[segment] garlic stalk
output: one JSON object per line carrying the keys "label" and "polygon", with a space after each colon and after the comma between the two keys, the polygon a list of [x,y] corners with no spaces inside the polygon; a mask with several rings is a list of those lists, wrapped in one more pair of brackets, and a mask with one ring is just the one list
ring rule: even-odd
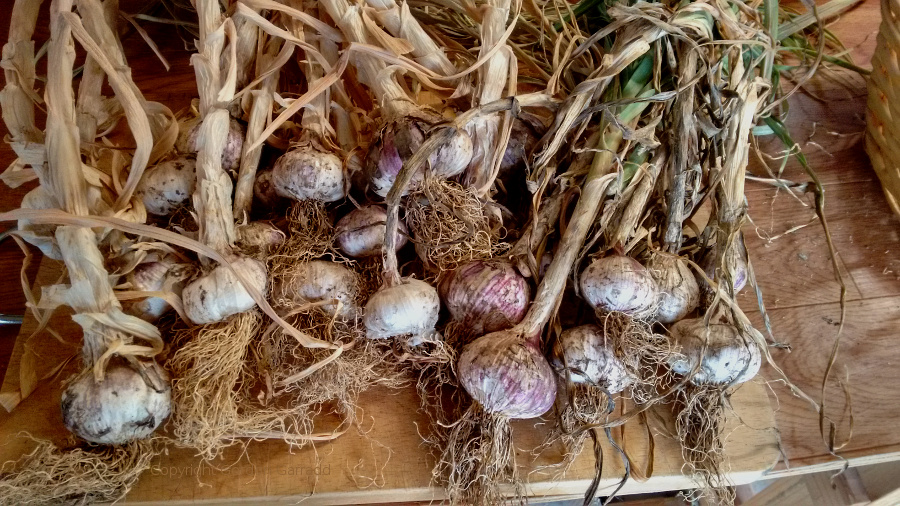
{"label": "garlic stalk", "polygon": [[[200,241],[223,255],[229,256],[236,238],[231,201],[232,180],[222,167],[222,157],[230,131],[231,118],[226,108],[235,93],[235,64],[229,67],[225,76],[220,73],[220,64],[226,36],[234,38],[234,26],[229,18],[223,19],[217,0],[196,0],[196,6],[199,20],[200,36],[198,43],[199,52],[193,55],[191,60],[196,72],[200,101],[200,123],[197,129],[198,150],[196,167],[197,182],[193,199],[200,226]],[[185,287],[183,294],[186,317],[196,324],[212,323],[255,307],[255,302],[231,270],[224,266],[217,266]],[[252,258],[232,257],[234,268],[239,269],[257,290],[264,293],[267,279],[265,264]]]}
{"label": "garlic stalk", "polygon": [[[333,202],[341,199],[346,195],[347,185],[343,161],[335,153],[337,147],[330,133],[332,129],[328,122],[330,91],[326,90],[314,97],[304,112],[301,122],[302,133],[300,139],[292,145],[290,149],[276,161],[272,171],[272,181],[277,193],[282,196],[296,200],[314,200],[324,202]],[[304,65],[304,72],[309,88],[313,88],[316,82],[324,76],[324,68],[308,53]],[[292,26],[295,37],[316,47],[320,44],[331,44],[328,41],[304,32],[302,23],[293,19]],[[314,5],[309,5],[307,11],[316,9]]]}
{"label": "garlic stalk", "polygon": [[[124,313],[113,291],[94,232],[89,228],[67,225],[57,227],[55,237],[68,272],[70,284],[64,299],[75,312],[73,318],[84,330],[83,358],[86,370],[67,386],[62,399],[63,419],[70,430],[86,440],[99,443],[120,444],[149,435],[168,416],[170,409],[170,389],[167,378],[152,358],[163,349],[159,331],[151,324]],[[68,0],[53,0],[50,11],[51,36],[48,55],[46,144],[48,169],[42,177],[42,183],[54,193],[60,207],[71,214],[86,216],[91,212],[86,199],[87,184],[83,178],[72,83],[75,52],[71,36],[72,2]],[[147,345],[135,344],[135,338],[144,341]],[[120,389],[129,395],[117,395]]]}
{"label": "garlic stalk", "polygon": [[412,45],[412,54],[421,65],[439,75],[448,76],[456,74],[457,70],[447,57],[443,49],[427,34],[418,21],[411,13],[408,5],[405,1],[399,6],[395,0],[367,0],[368,5],[376,9],[376,16],[381,23],[393,36],[407,40]]}

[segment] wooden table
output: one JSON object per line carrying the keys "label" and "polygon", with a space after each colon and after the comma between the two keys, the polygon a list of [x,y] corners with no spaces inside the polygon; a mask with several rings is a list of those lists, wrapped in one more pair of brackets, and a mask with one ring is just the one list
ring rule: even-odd
{"label": "wooden table", "polygon": [[[791,102],[790,127],[826,185],[827,212],[848,290],[847,319],[838,364],[828,389],[829,413],[839,421],[839,436],[846,434],[846,416],[837,380],[848,376],[856,425],[851,443],[839,453],[855,466],[900,457],[900,406],[892,390],[900,378],[900,346],[892,342],[900,323],[900,223],[889,210],[863,150],[865,88],[863,80],[845,73],[821,76],[807,86],[808,95],[796,95]],[[280,497],[279,501],[293,501],[314,491],[317,503],[431,499],[435,491],[428,488],[430,465],[413,423],[424,421],[409,408],[416,403],[410,392],[372,391],[363,400],[376,421],[368,438],[351,433],[334,443],[318,446],[318,461],[310,450],[290,455],[279,441],[256,445],[248,452],[251,459],[224,471],[198,473],[184,461],[186,455],[174,451],[158,462],[154,471],[146,474],[128,499],[136,501],[214,499],[228,497]],[[777,340],[792,344],[793,353],[775,352],[775,356],[798,386],[818,398],[828,350],[836,335],[838,291],[821,228],[814,220],[810,194],[795,197],[760,184],[747,184],[752,222],[745,232]],[[838,467],[843,464],[825,451],[814,411],[776,382],[759,380],[740,389],[734,403],[745,424],[729,435],[727,442],[735,484],[751,481],[767,470],[774,476]],[[194,93],[193,74],[180,43],[164,44],[162,49],[174,68],[167,74],[140,39],[133,35],[125,45],[137,82],[149,98],[169,104],[174,109],[186,105]],[[23,428],[43,437],[59,437],[58,380],[46,382],[12,414],[0,414],[1,459],[24,450],[26,442],[8,436]],[[879,19],[878,0],[868,0],[833,25],[862,67],[867,65],[874,45]],[[656,472],[648,483],[629,482],[624,493],[683,489],[691,484],[680,473],[677,449],[666,439],[658,437]],[[537,495],[581,494],[591,473],[592,459],[583,454],[563,480],[556,482],[534,475],[530,492]],[[22,312],[22,299],[15,281],[20,257],[7,243],[0,248],[0,269],[9,281],[0,285],[0,312]],[[524,449],[539,439],[540,428],[529,422],[516,425],[517,443]],[[609,491],[623,471],[617,458],[607,451],[603,489]],[[0,210],[16,207],[24,191],[0,192]],[[44,340],[40,356],[49,363],[54,355],[69,351]],[[628,439],[638,453],[646,443],[640,428],[631,427]],[[777,459],[773,427],[777,425],[789,468]],[[786,166],[785,177],[799,181],[808,179],[793,161]],[[0,166],[5,167],[13,158],[5,144],[0,149]],[[741,302],[749,315],[756,302],[746,291]],[[41,270],[39,282],[53,282],[52,268]],[[763,140],[763,148],[774,154],[777,144]],[[762,371],[764,379],[775,380],[772,369]],[[765,408],[767,391],[776,412]],[[10,0],[1,1],[0,12],[7,11]],[[757,162],[752,169],[757,174],[765,173]],[[8,334],[3,345],[12,348]]]}

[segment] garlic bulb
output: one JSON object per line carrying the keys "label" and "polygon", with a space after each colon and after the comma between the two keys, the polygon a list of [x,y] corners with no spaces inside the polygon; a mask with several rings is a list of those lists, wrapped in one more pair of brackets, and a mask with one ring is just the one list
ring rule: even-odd
{"label": "garlic bulb", "polygon": [[650,258],[646,266],[657,285],[659,295],[656,319],[660,322],[666,324],[675,322],[683,318],[697,307],[700,301],[700,290],[693,273],[686,260],[678,256],[656,251]]}
{"label": "garlic bulb", "polygon": [[509,262],[501,260],[479,261],[463,264],[447,276],[439,285],[441,299],[453,318],[464,325],[474,336],[509,328],[520,322],[525,315],[530,299],[530,288],[525,278],[521,276]]}
{"label": "garlic bulb", "polygon": [[[560,335],[558,341],[558,346],[561,356],[553,356],[552,364],[574,383],[590,383],[606,390],[608,394],[613,395],[623,391],[634,382],[634,376],[628,372],[624,364],[615,354],[610,342],[606,339],[602,328],[593,324],[589,324],[564,330]],[[569,371],[563,371],[564,365]]]}
{"label": "garlic bulb", "polygon": [[[182,281],[187,275],[184,265],[177,264],[174,257],[166,256],[159,259],[152,259],[137,265],[129,276],[133,290],[147,292],[170,291],[176,295],[181,295],[182,287]],[[172,307],[166,300],[159,297],[148,297],[131,304],[128,308],[128,313],[149,322],[155,322]]]}
{"label": "garlic bulb", "polygon": [[[240,161],[245,135],[245,129],[244,125],[235,119],[231,118],[224,148],[223,149],[221,159],[222,169],[226,171],[233,172],[238,170],[240,166]],[[176,147],[180,153],[196,153],[200,150],[199,139],[199,134],[201,123],[198,117],[184,125],[176,142]]]}
{"label": "garlic bulb", "polygon": [[193,157],[183,156],[159,164],[147,170],[143,175],[136,189],[136,193],[141,199],[148,213],[159,216],[168,216],[178,207],[189,203],[195,188],[195,181],[196,161]]}
{"label": "garlic bulb", "polygon": [[553,405],[557,390],[555,374],[534,340],[527,340],[514,328],[485,335],[465,346],[458,362],[458,377],[461,385],[487,412],[519,419],[534,418],[547,412]]}
{"label": "garlic bulb", "polygon": [[[352,258],[360,258],[380,255],[383,249],[385,230],[386,212],[383,207],[376,205],[369,205],[353,210],[337,222],[335,238],[341,251]],[[406,244],[408,231],[404,223],[399,222],[395,242],[397,251]]]}
{"label": "garlic bulb", "polygon": [[[372,190],[381,197],[386,197],[405,162],[412,157],[426,139],[421,123],[427,123],[408,117],[389,124],[383,128],[371,146],[366,161],[366,168]],[[464,130],[454,130],[450,138],[429,156],[427,169],[440,178],[448,178],[459,174],[468,166],[474,150],[471,138]],[[421,184],[426,167],[423,166],[414,176],[408,188],[404,190],[403,195],[407,194],[409,190]]]}
{"label": "garlic bulb", "polygon": [[[340,263],[323,260],[312,260],[302,265],[288,276],[278,281],[272,291],[272,298],[276,300],[280,298],[289,300],[296,304],[301,304],[336,299],[340,304],[339,316],[347,318],[354,316],[358,310],[356,299],[360,291],[359,279],[356,273]],[[319,306],[329,314],[334,314],[338,309],[337,303]]]}
{"label": "garlic bulb", "polygon": [[[253,308],[257,304],[232,271],[224,265],[219,265],[208,273],[187,285],[183,290],[182,297],[185,313],[189,320],[195,324],[206,324],[221,321],[230,316]],[[245,257],[237,257],[230,262],[234,269],[240,272],[260,292],[265,294],[267,274],[265,265],[256,259]]]}
{"label": "garlic bulb", "polygon": [[261,221],[256,221],[240,225],[235,227],[237,241],[242,247],[267,252],[274,250],[282,244],[283,244],[286,238],[285,233],[270,223]]}
{"label": "garlic bulb", "polygon": [[165,370],[152,361],[145,370],[148,375],[155,376],[157,386],[149,386],[141,374],[127,365],[112,365],[107,368],[102,382],[96,382],[92,369],[86,369],[68,385],[62,395],[61,405],[64,424],[72,433],[89,442],[100,444],[123,444],[133,440],[147,438],[167,418],[171,410],[171,390]]}
{"label": "garlic bulb", "polygon": [[437,291],[426,282],[406,277],[400,284],[384,287],[371,296],[365,307],[364,323],[367,330],[367,336],[372,339],[381,339],[410,334],[417,336],[433,331],[439,317],[440,303]]}
{"label": "garlic bulb", "polygon": [[[744,288],[748,281],[748,267],[746,257],[747,254],[742,235],[740,235],[731,247],[725,260],[727,265],[732,269],[733,292],[736,294]],[[713,245],[699,261],[699,264],[709,278],[715,280],[716,276],[718,249],[718,245]],[[711,301],[714,296],[711,286],[697,274],[697,280],[699,285],[704,293],[707,305]]]}
{"label": "garlic bulb", "polygon": [[622,312],[637,317],[647,317],[652,315],[657,298],[657,287],[651,275],[642,265],[632,258],[621,255],[614,255],[594,260],[582,273],[580,280],[582,296],[596,310]]}
{"label": "garlic bulb", "polygon": [[276,191],[273,181],[273,171],[271,170],[260,170],[257,174],[254,184],[254,198],[263,208],[267,210],[276,208],[288,201]]}
{"label": "garlic bulb", "polygon": [[277,160],[272,170],[272,183],[277,193],[282,196],[296,200],[314,200],[324,202],[333,202],[341,199],[346,195],[344,171],[342,162],[336,155],[317,149],[310,145],[305,145],[288,151]]}
{"label": "garlic bulb", "polygon": [[670,327],[669,334],[675,345],[680,347],[680,353],[675,355],[668,362],[673,371],[682,375],[689,374],[699,362],[699,368],[690,381],[696,385],[710,384],[719,385],[744,382],[754,378],[761,366],[761,353],[755,341],[743,339],[737,329],[731,325],[711,323],[707,327],[702,318],[681,320]]}

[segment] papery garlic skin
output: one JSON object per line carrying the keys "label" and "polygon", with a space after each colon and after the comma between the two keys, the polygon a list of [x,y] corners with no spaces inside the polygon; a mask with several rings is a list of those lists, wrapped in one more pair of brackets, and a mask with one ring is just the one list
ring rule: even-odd
{"label": "papery garlic skin", "polygon": [[[228,266],[218,265],[211,271],[190,283],[183,289],[182,298],[186,315],[193,324],[207,324],[221,321],[229,316],[252,309],[257,304]],[[261,294],[265,294],[267,277],[265,264],[255,259],[247,257],[237,257],[231,261],[232,267],[243,275]]]}
{"label": "papery garlic skin", "polygon": [[437,290],[426,282],[406,277],[399,284],[383,288],[371,296],[365,307],[364,322],[369,339],[381,339],[405,335],[416,336],[432,332],[439,318],[440,302]]}
{"label": "papery garlic skin", "polygon": [[441,299],[455,321],[460,323],[474,335],[480,335],[512,327],[523,319],[530,301],[530,288],[527,282],[509,262],[501,260],[478,260],[464,264],[449,274],[439,285]]}
{"label": "papery garlic skin", "polygon": [[614,255],[594,260],[582,273],[580,280],[581,295],[596,310],[611,312],[616,311],[640,318],[653,316],[658,295],[657,286],[651,275],[642,265],[632,258],[621,255]]}
{"label": "papery garlic skin", "polygon": [[556,375],[534,341],[526,341],[514,328],[483,335],[465,347],[458,361],[458,377],[461,385],[487,412],[517,419],[525,419],[541,416],[551,408],[555,400],[557,387]]}
{"label": "papery garlic skin", "polygon": [[171,390],[166,372],[154,362],[147,366],[149,374],[156,375],[159,379],[160,391],[148,384],[139,372],[126,365],[112,365],[107,368],[102,382],[96,382],[92,369],[87,369],[69,383],[62,395],[61,404],[63,419],[66,428],[79,437],[92,443],[117,445],[149,437],[171,413]]}
{"label": "papery garlic skin", "polygon": [[[20,219],[17,224],[21,237],[29,243],[39,248],[43,255],[54,260],[62,260],[62,255],[54,237],[57,226],[46,224],[37,224],[25,219]],[[21,209],[56,209],[60,207],[56,198],[45,186],[41,185],[34,188],[22,198]]]}
{"label": "papery garlic skin", "polygon": [[588,383],[602,388],[610,395],[620,393],[634,383],[635,377],[629,373],[625,365],[615,354],[610,341],[606,339],[602,328],[594,324],[589,324],[563,330],[558,339],[559,356],[554,356],[551,363],[574,383]]}
{"label": "papery garlic skin", "polygon": [[700,298],[700,289],[693,273],[686,260],[678,256],[660,252],[656,252],[651,257],[646,266],[657,285],[659,297],[657,307],[656,320],[665,324],[672,323],[682,319],[699,306]]}
{"label": "papery garlic skin", "polygon": [[135,192],[141,199],[148,213],[158,216],[169,216],[179,207],[189,204],[195,189],[196,177],[196,161],[193,157],[185,156],[163,162],[146,170],[136,188]]}
{"label": "papery garlic skin", "polygon": [[[369,205],[355,209],[339,220],[336,225],[335,239],[340,250],[351,258],[361,258],[382,255],[385,232],[385,224],[387,217],[385,209],[377,205]],[[398,222],[398,228],[395,241],[395,250],[400,250],[407,242],[408,230],[403,222]]]}
{"label": "papery garlic skin", "polygon": [[691,378],[691,382],[698,385],[721,385],[746,382],[757,374],[761,366],[761,353],[755,341],[743,339],[737,329],[731,325],[711,323],[707,326],[702,318],[681,320],[673,325],[668,331],[673,344],[680,348],[679,352],[670,358],[669,364],[673,371],[682,375],[688,375],[699,362],[699,368]]}
{"label": "papery garlic skin", "polygon": [[346,185],[343,165],[340,159],[332,153],[319,150],[310,145],[306,145],[290,150],[278,158],[272,170],[272,185],[280,196],[296,200],[311,200],[323,202],[334,202],[346,197]]}
{"label": "papery garlic skin", "polygon": [[331,315],[337,314],[342,317],[349,318],[355,316],[358,310],[356,300],[360,292],[359,279],[356,273],[340,263],[323,260],[312,260],[301,265],[287,277],[278,281],[272,290],[272,300],[285,299],[295,304],[314,303],[333,299],[338,301],[320,306],[322,310]]}

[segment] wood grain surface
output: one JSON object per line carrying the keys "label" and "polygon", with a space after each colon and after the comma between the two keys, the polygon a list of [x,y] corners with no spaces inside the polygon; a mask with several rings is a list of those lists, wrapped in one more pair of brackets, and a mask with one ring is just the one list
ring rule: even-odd
{"label": "wood grain surface", "polygon": [[[900,317],[900,220],[891,214],[864,151],[865,81],[857,75],[845,71],[821,73],[790,100],[789,127],[826,187],[827,213],[847,291],[847,312],[838,361],[826,390],[827,416],[836,423],[839,441],[848,434],[849,411],[844,403],[842,384],[848,385],[855,425],[850,443],[838,453],[855,465],[900,458],[900,403],[894,389],[900,379],[900,346],[897,339]],[[747,188],[752,223],[744,229],[776,340],[791,345],[792,352],[773,350],[773,354],[795,384],[819,400],[828,353],[836,337],[840,316],[838,283],[834,279],[821,226],[814,219],[811,192],[776,190],[768,185],[749,182]],[[770,367],[762,372],[769,384],[756,383],[740,390],[739,397],[769,390],[783,448],[790,470],[784,461],[770,474],[779,475],[840,467],[844,463],[828,453],[819,433],[817,415],[808,403],[790,394]],[[140,38],[129,33],[124,44],[136,80],[148,99],[164,102],[174,110],[187,105],[194,93],[193,74],[183,42],[165,27],[146,25],[173,67],[168,73]],[[868,0],[830,23],[829,28],[844,41],[856,63],[866,68],[873,50],[880,19],[878,0]],[[423,482],[427,469],[408,416],[372,435],[378,441],[399,441],[408,436],[412,455],[399,457],[396,451],[389,464],[394,481],[376,483],[386,488]],[[280,493],[306,479],[250,468],[212,477],[217,486],[243,496]],[[59,421],[58,409],[53,401],[59,383],[47,382],[13,415],[0,414],[0,434],[28,426],[35,418]],[[0,269],[5,279],[0,285],[0,312],[22,313],[24,306],[17,279],[21,255],[11,243],[0,244]],[[152,476],[133,493],[132,500],[151,500],[153,487],[196,485],[178,496],[211,498],[212,491],[195,480],[175,483],[170,476]],[[295,458],[305,470],[314,469],[310,455],[282,455],[269,443],[259,449],[271,469],[292,467]],[[320,460],[327,457],[344,480],[353,475],[354,459],[336,448],[319,448]],[[757,450],[733,450],[732,466],[739,470],[747,463],[771,458],[765,443]],[[776,171],[782,156],[778,142],[763,138],[759,148]],[[403,403],[402,397],[374,391],[370,400],[380,411]],[[16,207],[25,190],[0,190],[0,210]],[[782,177],[800,182],[809,180],[800,166],[789,160]],[[741,296],[742,307],[760,323],[754,294],[747,290]],[[374,459],[378,452],[360,436],[354,448]],[[0,145],[0,168],[13,160],[6,144]],[[756,176],[767,174],[760,160],[755,160],[750,169]],[[0,333],[0,353],[12,347],[12,339]],[[3,457],[15,454],[17,443],[9,442],[1,448]],[[370,460],[358,475],[373,476],[375,460]],[[323,493],[336,484],[320,479],[315,490]],[[0,12],[7,12],[12,0],[0,0]],[[393,431],[401,426],[411,429],[403,436]],[[770,424],[753,425],[761,435]],[[4,40],[7,27],[0,21],[0,36]],[[611,464],[607,480],[616,475],[615,464]],[[687,486],[673,480],[666,487]],[[549,489],[538,487],[534,493],[550,493]],[[43,397],[45,404],[29,408]],[[274,454],[286,460],[271,461]],[[424,496],[433,492],[415,489]],[[26,410],[33,414],[21,419]]]}

